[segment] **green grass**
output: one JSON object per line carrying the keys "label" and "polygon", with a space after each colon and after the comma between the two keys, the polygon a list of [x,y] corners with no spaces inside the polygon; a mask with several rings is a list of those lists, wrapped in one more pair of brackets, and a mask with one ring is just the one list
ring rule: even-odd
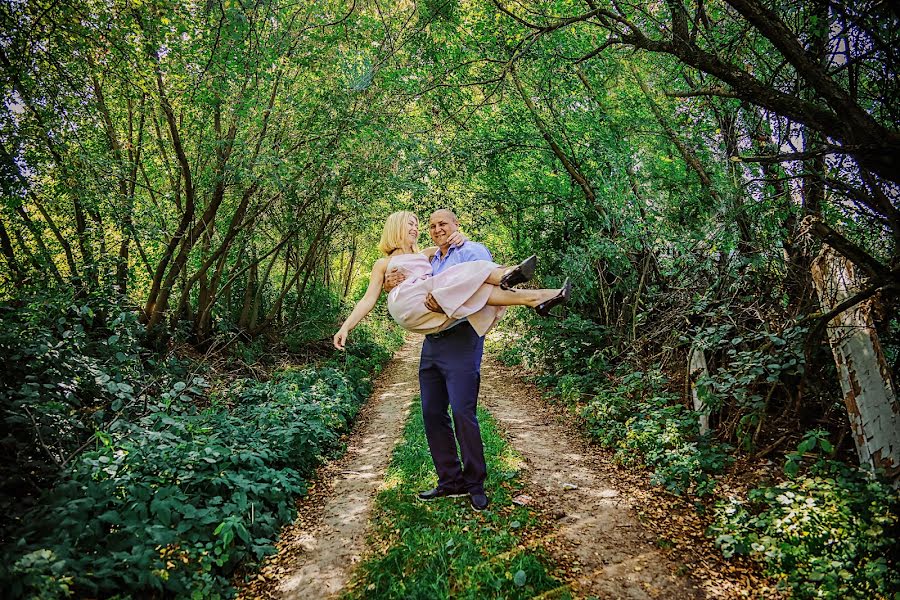
{"label": "green grass", "polygon": [[377,496],[373,512],[373,530],[368,544],[372,553],[357,570],[344,598],[371,598],[436,599],[531,598],[555,589],[545,597],[571,598],[562,584],[550,574],[551,562],[539,543],[543,532],[533,509],[514,505],[512,499],[523,485],[518,474],[522,460],[501,437],[495,422],[488,413],[478,410],[489,475],[485,487],[493,502],[486,511],[477,514],[469,505],[468,498],[444,499],[427,503],[416,500],[416,492],[434,487],[436,480],[424,433],[420,406],[417,401],[402,440],[395,450],[386,475],[385,487]]}

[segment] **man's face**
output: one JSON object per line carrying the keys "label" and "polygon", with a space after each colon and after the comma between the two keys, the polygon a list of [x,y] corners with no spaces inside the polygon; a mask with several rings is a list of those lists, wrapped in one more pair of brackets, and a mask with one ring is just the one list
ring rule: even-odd
{"label": "man's face", "polygon": [[429,234],[435,245],[442,247],[446,245],[447,236],[458,230],[458,224],[453,216],[447,211],[437,211],[430,216],[429,230]]}

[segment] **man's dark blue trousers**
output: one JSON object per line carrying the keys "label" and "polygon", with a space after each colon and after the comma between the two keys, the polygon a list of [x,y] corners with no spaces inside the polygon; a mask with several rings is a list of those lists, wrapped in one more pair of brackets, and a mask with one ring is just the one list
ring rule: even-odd
{"label": "man's dark blue trousers", "polygon": [[[420,360],[419,377],[425,431],[431,454],[437,473],[439,487],[471,493],[484,493],[483,486],[487,474],[483,446],[476,411],[484,338],[479,336],[467,321],[444,331],[426,336]],[[457,453],[457,441],[462,457],[462,466]],[[448,410],[449,406],[452,410],[452,426]]]}

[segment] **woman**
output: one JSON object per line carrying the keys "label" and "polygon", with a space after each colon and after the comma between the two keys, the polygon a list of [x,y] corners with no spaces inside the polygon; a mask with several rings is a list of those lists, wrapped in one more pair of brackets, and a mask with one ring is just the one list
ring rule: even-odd
{"label": "woman", "polygon": [[[375,261],[367,291],[333,338],[334,347],[343,351],[349,333],[374,307],[382,290],[385,275],[389,268],[397,268],[406,274],[406,279],[388,294],[388,310],[397,323],[409,331],[425,334],[437,332],[466,317],[479,336],[483,336],[502,316],[507,306],[522,305],[534,307],[541,316],[546,316],[551,308],[567,300],[571,289],[568,278],[561,289],[509,290],[510,286],[530,280],[534,270],[534,256],[511,269],[489,261],[478,260],[452,266],[436,276],[432,276],[431,258],[438,248],[432,247],[420,252],[417,246],[419,221],[415,215],[407,210],[391,213],[386,222],[378,248],[387,256]],[[425,298],[429,292],[443,309],[444,314],[429,311],[425,306]]]}

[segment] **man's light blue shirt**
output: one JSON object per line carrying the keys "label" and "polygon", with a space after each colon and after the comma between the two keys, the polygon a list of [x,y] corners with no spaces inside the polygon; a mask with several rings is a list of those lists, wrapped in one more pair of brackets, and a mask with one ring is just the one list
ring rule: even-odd
{"label": "man's light blue shirt", "polygon": [[477,260],[483,260],[492,261],[492,256],[486,247],[478,243],[470,241],[466,241],[463,245],[458,247],[454,246],[449,247],[446,257],[442,257],[440,249],[435,253],[431,260],[432,270],[434,276],[447,268],[454,265]]}
{"label": "man's light blue shirt", "polygon": [[[466,241],[462,246],[450,246],[446,256],[443,261],[440,249],[435,253],[431,260],[433,276],[454,265],[477,260],[492,260],[492,256],[486,247],[478,243],[470,241]],[[445,330],[452,328],[467,320],[466,318],[457,320],[448,326]]]}

